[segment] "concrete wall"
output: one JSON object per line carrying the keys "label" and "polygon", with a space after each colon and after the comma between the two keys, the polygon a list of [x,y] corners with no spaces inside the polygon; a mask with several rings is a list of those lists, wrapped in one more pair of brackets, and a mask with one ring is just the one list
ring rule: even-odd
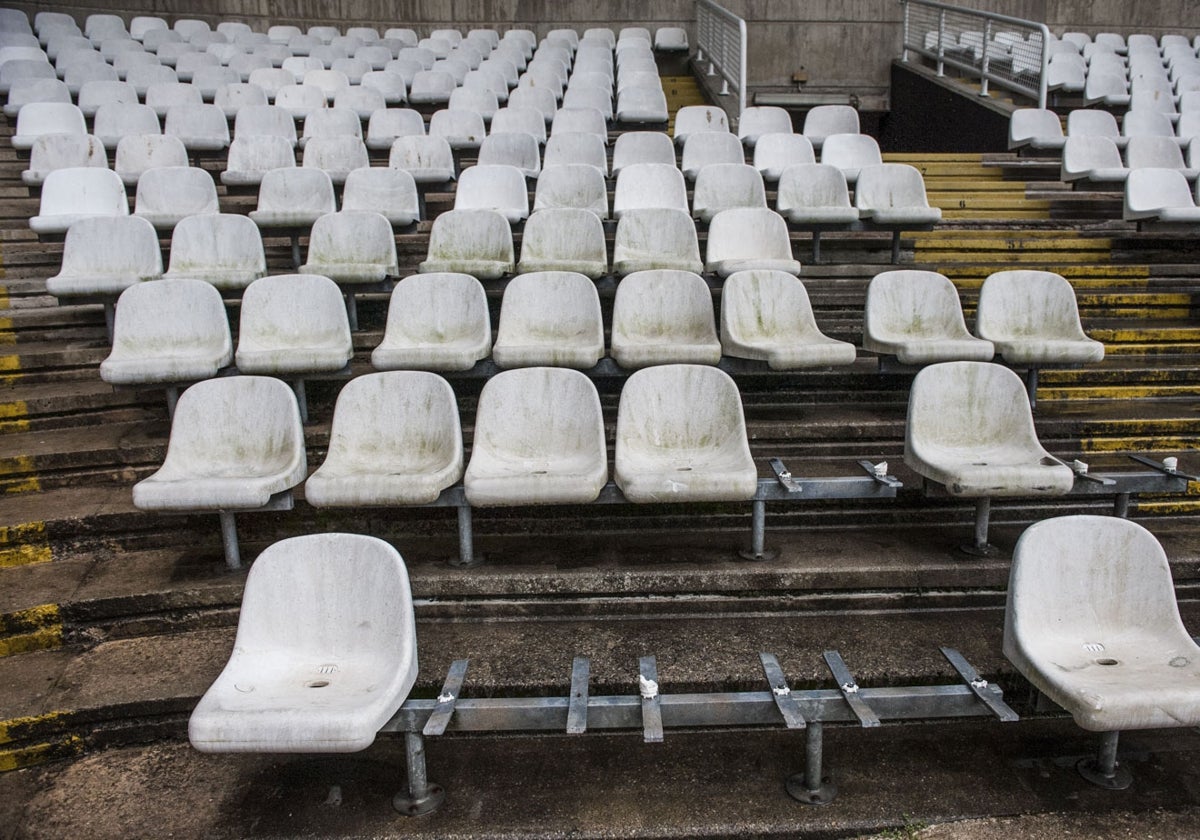
{"label": "concrete wall", "polygon": [[[897,0],[725,0],[724,6],[747,21],[749,42],[748,81],[753,91],[798,91],[793,74],[807,73],[806,92],[834,92],[873,98],[884,98],[889,86],[889,65],[900,53],[903,9]],[[242,20],[261,30],[272,23],[295,23],[302,26],[333,21],[344,25],[411,26],[421,32],[440,26],[464,27],[531,28],[542,34],[555,26],[575,27],[637,25],[687,25],[694,35],[694,1],[688,0],[492,0],[123,0],[119,7],[127,17],[138,14]],[[1152,32],[1200,30],[1200,2],[1196,0],[964,0],[959,5],[1045,22],[1056,32],[1076,29],[1085,31]],[[69,11],[81,20],[90,12],[113,12],[113,3],[93,2],[6,3],[31,12],[44,9]]]}

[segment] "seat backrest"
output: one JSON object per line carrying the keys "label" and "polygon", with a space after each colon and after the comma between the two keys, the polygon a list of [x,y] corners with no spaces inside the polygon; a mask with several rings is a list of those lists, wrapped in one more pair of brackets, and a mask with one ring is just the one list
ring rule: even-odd
{"label": "seat backrest", "polygon": [[429,254],[431,258],[449,256],[454,258],[507,260],[510,264],[513,260],[513,240],[510,225],[502,214],[490,209],[467,209],[442,212],[434,220],[430,234]]}
{"label": "seat backrest", "polygon": [[1013,338],[1086,339],[1080,320],[1075,295],[1070,284],[1060,275],[1052,272],[1032,270],[1010,270],[992,273],[984,282],[980,292],[976,316],[976,334],[982,338],[995,341]]}
{"label": "seat backrest", "polygon": [[480,395],[476,414],[472,461],[481,454],[484,458],[535,462],[552,459],[584,459],[588,462],[608,460],[601,407],[595,386],[586,375],[576,370],[564,368],[533,367],[504,371],[491,377],[484,386]]}
{"label": "seat backrest", "polygon": [[1156,168],[1144,168],[1131,171],[1125,185],[1125,197],[1124,201],[1126,213],[1130,211],[1139,212],[1168,208],[1190,208],[1195,206],[1193,194],[1183,173],[1176,169]]}
{"label": "seat backrest", "polygon": [[418,111],[405,108],[390,108],[375,111],[369,119],[366,137],[368,143],[386,140],[389,145],[396,137],[425,134],[424,119]]}
{"label": "seat backrest", "polygon": [[618,217],[630,210],[652,208],[688,209],[687,190],[682,172],[673,165],[657,163],[636,163],[623,167],[617,176],[613,202],[613,214]]}
{"label": "seat backrest", "polygon": [[188,216],[179,221],[172,232],[169,269],[170,274],[188,274],[202,276],[204,271],[214,269],[241,270],[261,276],[266,274],[267,267],[261,235],[256,224],[246,216],[238,214],[211,213]]}
{"label": "seat backrest", "polygon": [[47,175],[42,187],[39,215],[56,215],[89,214],[117,216],[129,215],[128,203],[124,185],[117,173],[106,168],[85,167],[56,169]]}
{"label": "seat backrest", "polygon": [[1010,657],[1038,653],[1051,656],[1064,651],[1064,645],[1081,656],[1105,657],[1101,640],[1117,637],[1126,629],[1151,636],[1183,640],[1189,637],[1180,619],[1170,568],[1161,543],[1142,526],[1129,520],[1109,516],[1077,515],[1052,518],[1033,524],[1022,535],[1015,546],[1009,580],[1004,633],[1004,651]]}
{"label": "seat backrest", "polygon": [[117,145],[115,155],[115,171],[127,182],[136,182],[144,172],[152,168],[171,167],[187,167],[189,162],[186,148],[181,140],[175,136],[155,134],[127,135],[121,138]]}
{"label": "seat backrest", "polygon": [[201,138],[226,143],[230,142],[227,118],[222,110],[214,104],[202,104],[192,105],[184,104],[172,106],[168,111],[163,129],[163,134],[180,136],[185,139],[185,146],[188,140]]}
{"label": "seat backrest", "polygon": [[819,105],[809,110],[805,117],[802,133],[811,139],[815,148],[820,146],[826,137],[832,134],[860,133],[859,113],[852,107],[847,105]]}
{"label": "seat backrest", "polygon": [[531,173],[535,176],[540,171],[541,161],[537,139],[531,135],[522,133],[491,134],[482,140],[477,160],[479,165],[499,164],[514,166],[527,173]]}
{"label": "seat backrest", "polygon": [[600,109],[592,107],[570,106],[565,106],[557,111],[552,122],[550,133],[551,137],[567,134],[574,134],[581,133],[595,136],[605,146],[608,141],[606,116]]}
{"label": "seat backrest", "polygon": [[545,120],[541,112],[534,108],[509,105],[503,108],[499,108],[493,115],[490,128],[492,134],[519,133],[529,134],[537,139],[539,143],[544,142],[546,138],[546,129]]}
{"label": "seat backrest", "polygon": [[682,106],[676,113],[673,131],[673,136],[676,143],[682,146],[692,134],[706,132],[729,132],[728,119],[723,109],[714,106],[700,105]]}
{"label": "seat backrest", "polygon": [[[585,164],[557,164],[546,166],[541,172],[537,184],[533,209],[535,214],[541,210],[559,208],[577,208],[587,210],[604,219],[608,217],[608,202],[606,181],[601,171],[594,166]],[[549,158],[549,146],[546,153]]]}
{"label": "seat backrest", "polygon": [[411,275],[400,280],[392,291],[384,334],[389,342],[395,340],[403,344],[439,344],[461,338],[480,337],[487,348],[491,346],[491,323],[485,291],[479,281],[466,273],[434,273]]}
{"label": "seat backrest", "polygon": [[563,341],[584,342],[597,346],[602,355],[604,336],[600,302],[594,282],[580,273],[568,271],[545,271],[521,274],[513,278],[504,290],[496,340],[496,344],[523,344],[553,336]]}
{"label": "seat backrest", "polygon": [[433,137],[422,134],[396,136],[391,146],[389,157],[389,167],[408,170],[435,170],[448,172],[448,177],[453,178],[454,166],[453,153],[448,141],[443,137]]}
{"label": "seat backrest", "polygon": [[621,280],[614,299],[612,321],[612,340],[614,345],[651,337],[659,340],[664,336],[674,336],[683,339],[716,343],[717,337],[712,297],[707,285],[699,275],[689,271],[654,269],[631,273]]}
{"label": "seat backrest", "polygon": [[236,116],[241,109],[251,106],[266,106],[268,103],[265,91],[257,85],[249,83],[238,82],[219,85],[215,90],[213,102],[224,114],[227,118]]}
{"label": "seat backrest", "polygon": [[657,163],[675,166],[676,152],[670,136],[662,132],[626,132],[619,135],[614,143],[612,170],[615,177],[624,167],[639,163]]}
{"label": "seat backrest", "polygon": [[754,146],[762,135],[772,133],[791,133],[793,129],[790,115],[784,108],[773,106],[752,106],[743,110],[738,122],[738,138],[748,146]]}
{"label": "seat backrest", "polygon": [[528,192],[524,174],[514,166],[502,165],[491,165],[482,163],[462,170],[454,201],[454,209],[488,209],[518,213],[523,217],[528,215]]}
{"label": "seat backrest", "polygon": [[914,379],[910,393],[906,426],[906,461],[910,452],[921,451],[959,452],[960,457],[975,462],[982,450],[1004,447],[1012,447],[1029,452],[1045,452],[1038,440],[1027,393],[1021,378],[1009,368],[989,362],[954,361],[934,364],[922,368]]}
{"label": "seat backrest", "polygon": [[[755,167],[742,163],[712,163],[702,168],[696,178],[693,194],[693,214],[699,218],[709,218],[714,212],[735,207],[767,207],[763,178]],[[697,139],[695,134],[688,142]]]}
{"label": "seat backrest", "polygon": [[357,168],[369,166],[369,156],[365,145],[360,138],[349,135],[311,137],[305,145],[302,160],[302,168],[317,168],[332,172],[347,172]]}
{"label": "seat backrest", "polygon": [[106,168],[108,164],[104,147],[94,135],[62,134],[46,134],[38,136],[34,142],[30,152],[29,172],[40,173],[42,178],[52,170],[73,167],[93,167]]}
{"label": "seat backrest", "polygon": [[782,216],[766,207],[764,198],[762,207],[737,207],[720,211],[711,220],[707,241],[706,262],[710,264],[724,260],[743,259],[792,260],[792,250],[786,222]]}
{"label": "seat backrest", "polygon": [[943,275],[930,271],[907,269],[883,272],[876,275],[868,285],[864,317],[864,331],[868,336],[887,341],[921,338],[964,337],[968,335],[957,291],[951,281]]}
{"label": "seat backrest", "polygon": [[234,122],[234,138],[250,135],[270,135],[284,137],[292,147],[296,145],[297,135],[294,118],[286,111],[276,106],[268,105],[250,105],[239,110]]}
{"label": "seat backrest", "polygon": [[777,192],[777,210],[785,214],[792,209],[830,207],[851,208],[849,189],[845,176],[838,167],[826,164],[809,163],[789,166],[785,168],[779,180]]}
{"label": "seat backrest", "polygon": [[861,209],[878,209],[908,207],[928,207],[923,177],[917,168],[904,164],[889,163],[862,167],[855,189],[855,206]]}
{"label": "seat backrest", "polygon": [[728,132],[712,131],[690,133],[683,143],[683,147],[680,167],[687,176],[694,179],[699,171],[706,166],[714,164],[741,164],[745,162],[745,154],[741,141],[734,135]]}
{"label": "seat backrest", "polygon": [[598,215],[588,209],[559,207],[539,210],[529,217],[523,230],[521,256],[522,264],[529,260],[576,260],[607,264],[607,258],[603,226]]}
{"label": "seat backrest", "polygon": [[1160,136],[1135,136],[1129,138],[1125,152],[1126,166],[1130,169],[1154,167],[1160,168],[1183,169],[1185,165],[1182,150],[1174,137]]}
{"label": "seat backrest", "polygon": [[273,170],[264,174],[260,187],[257,208],[261,210],[279,211],[308,210],[332,214],[336,209],[332,180],[324,170],[312,168],[291,167]]}
{"label": "seat backrest", "polygon": [[16,135],[29,138],[30,142],[38,136],[45,134],[56,134],[67,133],[84,135],[88,133],[83,114],[77,106],[69,103],[53,102],[33,102],[23,107],[17,116]]}
{"label": "seat backrest", "polygon": [[251,172],[265,173],[273,169],[295,166],[294,149],[284,137],[265,135],[250,135],[234,139],[229,148],[227,159],[226,172],[246,173]]}
{"label": "seat backrest", "polygon": [[150,168],[139,177],[135,200],[135,214],[140,215],[160,214],[185,215],[219,212],[218,195],[211,175],[204,169],[186,166]]}
{"label": "seat backrest", "polygon": [[306,138],[337,136],[348,136],[361,138],[361,121],[355,111],[345,108],[331,107],[310,112],[304,119],[302,137]]}
{"label": "seat backrest", "polygon": [[685,461],[720,452],[738,456],[738,460],[752,463],[739,389],[731,377],[723,371],[708,365],[669,364],[647,367],[632,374],[622,389],[618,411],[616,438],[621,455],[650,456],[658,460]]}
{"label": "seat backrest", "polygon": [[416,218],[418,213],[418,194],[415,182],[407,171],[386,167],[364,167],[349,172],[343,190],[342,211],[357,210],[378,212],[388,216],[401,210]]}
{"label": "seat backrest", "polygon": [[811,141],[802,134],[779,133],[761,134],[756,143],[754,149],[753,165],[764,173],[764,177],[773,176],[778,179],[786,167],[798,164],[811,164],[817,162]]}
{"label": "seat backrest", "polygon": [[1115,139],[1121,135],[1115,116],[1111,113],[1097,109],[1077,109],[1069,112],[1067,118],[1067,137],[1077,137],[1087,135],[1098,135]]}
{"label": "seat backrest", "polygon": [[390,222],[382,214],[369,211],[344,210],[339,212],[326,214],[317,219],[313,226],[309,242],[308,263],[345,264],[366,263],[383,265],[390,275],[397,273],[397,260],[395,240]]}
{"label": "seat backrest", "polygon": [[664,259],[670,264],[687,263],[698,271],[702,269],[696,227],[687,211],[676,208],[640,208],[627,211],[618,222],[615,235],[613,260],[614,268],[623,263],[654,263]]}
{"label": "seat backrest", "polygon": [[799,278],[779,270],[747,270],[733,273],[727,277],[722,287],[721,304],[721,333],[723,341],[727,336],[736,336],[738,341],[776,340],[783,336],[819,333],[805,285]]}
{"label": "seat backrest", "polygon": [[1063,146],[1063,172],[1074,173],[1096,169],[1123,169],[1124,165],[1120,151],[1112,139],[1106,136],[1084,135],[1080,136],[1068,136]]}
{"label": "seat backrest", "polygon": [[342,294],[337,285],[327,277],[313,274],[286,274],[261,277],[247,286],[241,301],[237,352],[293,348],[300,352],[303,348],[338,346],[349,349],[352,343],[348,319]]}
{"label": "seat backrest", "polygon": [[841,169],[860,169],[865,166],[883,164],[882,156],[877,141],[869,135],[857,134],[833,134],[826,137],[821,150],[821,163],[833,165]]}
{"label": "seat backrest", "polygon": [[1167,114],[1156,111],[1138,110],[1128,110],[1124,115],[1121,123],[1123,136],[1132,138],[1138,136],[1155,136],[1174,137],[1174,132],[1170,118]]}
{"label": "seat backrest", "polygon": [[163,271],[158,236],[153,227],[145,219],[129,216],[102,216],[81,219],[70,226],[66,234],[59,277],[94,277],[120,275],[149,279],[159,277]]}
{"label": "seat backrest", "polygon": [[100,105],[97,109],[93,121],[94,133],[104,141],[111,137],[114,147],[121,137],[133,134],[158,134],[162,132],[159,120],[153,109],[148,105],[111,102]]}
{"label": "seat backrest", "polygon": [[607,174],[607,157],[604,141],[598,136],[592,133],[563,131],[549,136],[543,156],[543,170],[556,165],[572,165],[585,164],[594,168],[603,176]]}
{"label": "seat backrest", "polygon": [[[129,359],[163,355],[170,352],[170,348],[207,348],[213,350],[227,365],[232,359],[232,341],[228,318],[220,292],[212,285],[201,280],[185,279],[158,279],[151,282],[134,284],[123,291],[119,299],[114,320],[112,359]],[[139,223],[149,226],[144,220],[136,219]]]}

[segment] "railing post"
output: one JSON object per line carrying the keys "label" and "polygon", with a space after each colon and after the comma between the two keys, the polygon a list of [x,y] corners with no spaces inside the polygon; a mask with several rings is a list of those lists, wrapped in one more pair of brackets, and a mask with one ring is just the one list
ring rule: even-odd
{"label": "railing post", "polygon": [[937,77],[944,77],[944,55],[945,47],[944,43],[945,35],[945,10],[940,10],[938,18],[938,39],[937,62]]}
{"label": "railing post", "polygon": [[908,47],[910,32],[909,20],[910,8],[909,3],[905,0],[901,0],[903,11],[903,30],[902,41],[903,51],[901,60],[906,64],[909,60],[909,51]]}
{"label": "railing post", "polygon": [[982,48],[981,57],[981,85],[980,96],[987,97],[988,95],[990,64],[990,56],[989,49],[991,28],[992,22],[989,20],[984,23]]}

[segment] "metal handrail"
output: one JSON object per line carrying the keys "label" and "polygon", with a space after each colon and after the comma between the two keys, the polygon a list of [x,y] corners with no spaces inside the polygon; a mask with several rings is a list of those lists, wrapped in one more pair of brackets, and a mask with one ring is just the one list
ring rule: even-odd
{"label": "metal handrail", "polygon": [[720,75],[724,81],[719,95],[731,95],[730,86],[736,89],[738,100],[738,115],[744,110],[747,102],[746,87],[747,30],[745,21],[726,9],[709,0],[697,0],[696,7],[697,33],[697,63],[708,63],[707,76]]}
{"label": "metal handrail", "polygon": [[[904,8],[903,61],[908,62],[910,52],[934,60],[937,64],[937,75],[943,76],[946,65],[981,79],[980,96],[988,96],[989,82],[1036,99],[1041,109],[1047,104],[1049,49],[1052,36],[1046,24],[1005,15],[981,11],[929,0],[900,0]],[[999,24],[1009,31],[1024,35],[1020,56],[999,46],[995,38]],[[961,42],[961,35],[978,36],[979,44]]]}

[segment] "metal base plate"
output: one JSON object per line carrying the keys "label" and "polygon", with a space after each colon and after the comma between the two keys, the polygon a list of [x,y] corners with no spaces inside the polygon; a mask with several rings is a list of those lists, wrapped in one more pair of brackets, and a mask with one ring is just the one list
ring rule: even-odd
{"label": "metal base plate", "polygon": [[820,787],[816,790],[809,790],[806,786],[804,773],[799,773],[791,776],[787,779],[785,785],[787,793],[794,799],[807,805],[828,805],[836,798],[838,791],[836,786],[830,783],[828,777],[824,778]]}
{"label": "metal base plate", "polygon": [[464,562],[460,555],[453,555],[447,559],[447,564],[452,567],[457,568],[472,568],[481,565],[485,562],[485,556],[479,553],[475,553],[470,562]]}
{"label": "metal base plate", "polygon": [[435,811],[443,804],[445,797],[445,790],[439,785],[430,782],[427,787],[426,795],[419,798],[414,798],[406,791],[402,791],[394,796],[392,803],[395,810],[405,816],[414,817],[426,815]]}
{"label": "metal base plate", "polygon": [[1107,776],[1101,770],[1096,757],[1087,757],[1079,761],[1076,765],[1077,772],[1090,783],[1109,790],[1124,790],[1130,787],[1133,781],[1132,774],[1124,767],[1119,764],[1115,766],[1113,776]]}
{"label": "metal base plate", "polygon": [[990,544],[979,545],[973,544],[964,544],[959,547],[960,552],[972,557],[983,558],[1000,556],[1001,550]]}
{"label": "metal base plate", "polygon": [[764,562],[776,560],[778,556],[778,552],[773,550],[765,550],[761,554],[757,554],[749,549],[742,549],[737,552],[739,559],[752,562]]}

